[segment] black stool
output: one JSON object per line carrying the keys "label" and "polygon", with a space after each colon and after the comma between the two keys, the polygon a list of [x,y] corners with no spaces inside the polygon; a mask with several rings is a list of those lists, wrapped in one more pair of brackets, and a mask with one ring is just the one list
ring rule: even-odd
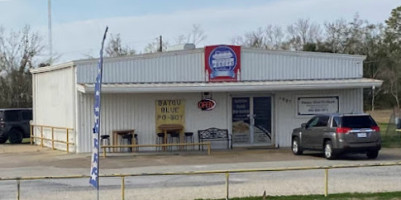
{"label": "black stool", "polygon": [[[185,139],[185,143],[194,143],[194,141],[193,132],[186,132],[184,133]],[[185,148],[186,150],[188,146],[185,146]],[[194,146],[192,146],[192,149],[194,149]]]}
{"label": "black stool", "polygon": [[[164,142],[164,133],[157,133],[156,142],[156,144],[163,144]],[[156,148],[156,152],[157,151],[162,149],[161,146],[157,146]]]}
{"label": "black stool", "polygon": [[[168,143],[180,143],[180,136],[179,132],[169,132],[168,135],[169,135],[168,139]],[[173,148],[173,146],[169,146],[170,148],[171,151]]]}
{"label": "black stool", "polygon": [[[127,140],[127,143],[130,145],[132,145],[132,141],[133,135],[131,134],[126,134],[122,136],[123,144],[125,144],[124,140]],[[132,147],[130,147],[129,150],[129,152],[132,152]]]}
{"label": "black stool", "polygon": [[[138,145],[138,134],[134,134],[135,144],[136,145]],[[135,147],[136,151],[140,150],[139,149],[139,147]]]}
{"label": "black stool", "polygon": [[[101,146],[108,145],[110,145],[110,136],[108,135],[101,135],[101,140],[100,142]],[[106,152],[110,152],[110,147],[109,149],[108,147]],[[103,148],[101,148],[102,150],[103,152]]]}

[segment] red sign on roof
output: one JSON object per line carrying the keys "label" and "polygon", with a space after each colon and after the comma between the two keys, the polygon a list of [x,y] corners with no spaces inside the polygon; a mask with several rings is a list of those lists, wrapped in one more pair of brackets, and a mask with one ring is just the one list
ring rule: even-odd
{"label": "red sign on roof", "polygon": [[241,55],[240,57],[241,48],[240,46],[224,45],[218,45],[214,46],[209,46],[205,47],[205,66],[206,74],[208,81],[213,82],[223,81],[222,82],[228,81],[232,82],[233,81],[238,81],[239,77],[238,76],[239,71],[240,73]]}

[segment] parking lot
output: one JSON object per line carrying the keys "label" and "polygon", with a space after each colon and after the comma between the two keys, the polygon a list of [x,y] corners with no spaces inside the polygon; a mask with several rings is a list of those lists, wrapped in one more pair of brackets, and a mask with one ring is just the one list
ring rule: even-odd
{"label": "parking lot", "polygon": [[[106,158],[101,158],[100,165],[100,174],[112,174],[174,172],[217,170],[268,168],[310,166],[319,166],[397,162],[401,160],[401,149],[383,149],[377,160],[367,160],[364,155],[348,155],[334,161],[325,160],[320,153],[310,153],[300,156],[294,156],[289,149],[235,149],[227,151],[212,151],[212,155],[208,156],[205,152],[177,152],[165,154],[148,152],[129,154],[111,154]],[[29,145],[0,145],[0,177],[43,176],[88,175],[90,166],[90,154],[72,154]],[[126,180],[126,199],[184,199],[207,198],[223,198],[225,194],[224,190],[225,186],[224,175],[219,174],[215,175],[179,176],[153,176],[131,177]],[[232,174],[230,180],[230,196],[239,196],[260,195],[265,191],[271,195],[323,193],[323,173],[320,169],[309,171],[295,171],[289,172]],[[330,192],[381,191],[401,191],[401,167],[384,167],[349,169],[338,169],[330,171]],[[21,199],[32,199],[26,196],[44,199],[77,199],[75,195],[79,194],[81,199],[93,199],[95,194],[87,179],[79,179],[75,180],[58,180],[30,181],[21,185]],[[101,182],[101,192],[103,199],[120,199],[120,187],[121,181],[117,178],[104,178]],[[2,195],[0,199],[15,199],[15,182],[3,181],[0,188]],[[155,198],[154,194],[158,194]]]}

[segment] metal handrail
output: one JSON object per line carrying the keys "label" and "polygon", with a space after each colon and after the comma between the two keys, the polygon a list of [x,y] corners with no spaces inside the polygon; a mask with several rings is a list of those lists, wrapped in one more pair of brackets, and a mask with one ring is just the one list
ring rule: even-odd
{"label": "metal handrail", "polygon": [[211,142],[202,142],[198,143],[179,143],[161,144],[138,144],[120,145],[101,145],[103,146],[99,147],[103,149],[103,157],[106,158],[106,149],[111,148],[130,148],[149,147],[172,147],[177,146],[181,147],[186,146],[207,146],[207,154],[210,155],[211,153]]}
{"label": "metal handrail", "polygon": [[[226,199],[229,199],[229,175],[237,173],[262,172],[268,172],[291,171],[314,170],[322,169],[325,171],[324,182],[324,196],[328,197],[328,189],[329,169],[350,168],[372,167],[395,166],[401,166],[401,160],[400,162],[378,163],[366,164],[344,165],[318,166],[296,167],[274,168],[245,169],[227,170],[196,171],[178,172],[167,172],[145,173],[118,174],[102,174],[98,177],[121,177],[122,182],[121,187],[121,199],[124,200],[125,196],[125,177],[147,176],[182,175],[190,175],[213,174],[225,174],[226,192]],[[0,177],[0,181],[8,181],[17,180],[17,200],[19,200],[20,188],[20,181],[25,180],[32,180],[55,179],[68,179],[85,178],[89,178],[89,175],[73,175],[69,176],[48,176],[26,177]]]}
{"label": "metal handrail", "polygon": [[[66,152],[69,153],[69,146],[71,145],[75,145],[75,143],[73,142],[69,142],[70,131],[71,131],[75,130],[73,128],[61,127],[52,126],[46,125],[30,124],[30,143],[32,146],[34,138],[35,139],[40,139],[40,145],[43,149],[44,145],[43,141],[51,141],[53,150],[55,149],[54,145],[55,143],[59,143],[66,144]],[[55,129],[59,129],[64,130],[65,128],[66,134],[66,141],[60,140],[55,140],[54,137],[54,131]],[[48,138],[44,137],[43,130],[45,128],[50,128],[51,130],[51,138]],[[36,127],[40,128],[40,136],[35,136],[34,133],[34,128]]]}

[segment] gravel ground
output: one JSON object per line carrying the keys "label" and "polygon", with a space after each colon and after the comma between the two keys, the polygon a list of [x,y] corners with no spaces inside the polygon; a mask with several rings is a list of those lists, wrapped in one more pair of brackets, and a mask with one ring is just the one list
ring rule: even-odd
{"label": "gravel ground", "polygon": [[[318,166],[397,162],[401,161],[401,149],[383,149],[377,160],[368,160],[362,155],[348,155],[334,161],[325,160],[319,153],[312,153],[301,156],[293,156],[289,149],[236,149],[229,151],[214,151],[211,156],[197,152],[188,152],[169,154],[140,153],[128,155],[115,154],[101,160],[101,174],[153,173],[160,172],[174,172],[216,170],[268,168],[306,166]],[[50,150],[28,145],[0,145],[0,177],[43,176],[78,175],[89,175],[90,154],[67,154],[63,152]],[[214,174],[210,175],[152,176],[126,177],[125,182],[126,188],[125,199],[175,199],[218,198],[225,198],[225,174]],[[324,194],[324,170],[317,170],[278,172],[239,173],[230,175],[230,197],[247,196],[261,196],[265,190],[268,195],[311,194]],[[350,192],[366,192],[401,191],[401,166],[394,166],[390,167],[377,167],[346,169],[334,169],[329,171],[329,193]],[[21,181],[21,199],[59,199],[96,199],[96,190],[90,187],[87,178],[81,179]],[[121,178],[101,178],[100,199],[121,199]],[[16,186],[15,181],[0,181],[0,200],[16,199]]]}

